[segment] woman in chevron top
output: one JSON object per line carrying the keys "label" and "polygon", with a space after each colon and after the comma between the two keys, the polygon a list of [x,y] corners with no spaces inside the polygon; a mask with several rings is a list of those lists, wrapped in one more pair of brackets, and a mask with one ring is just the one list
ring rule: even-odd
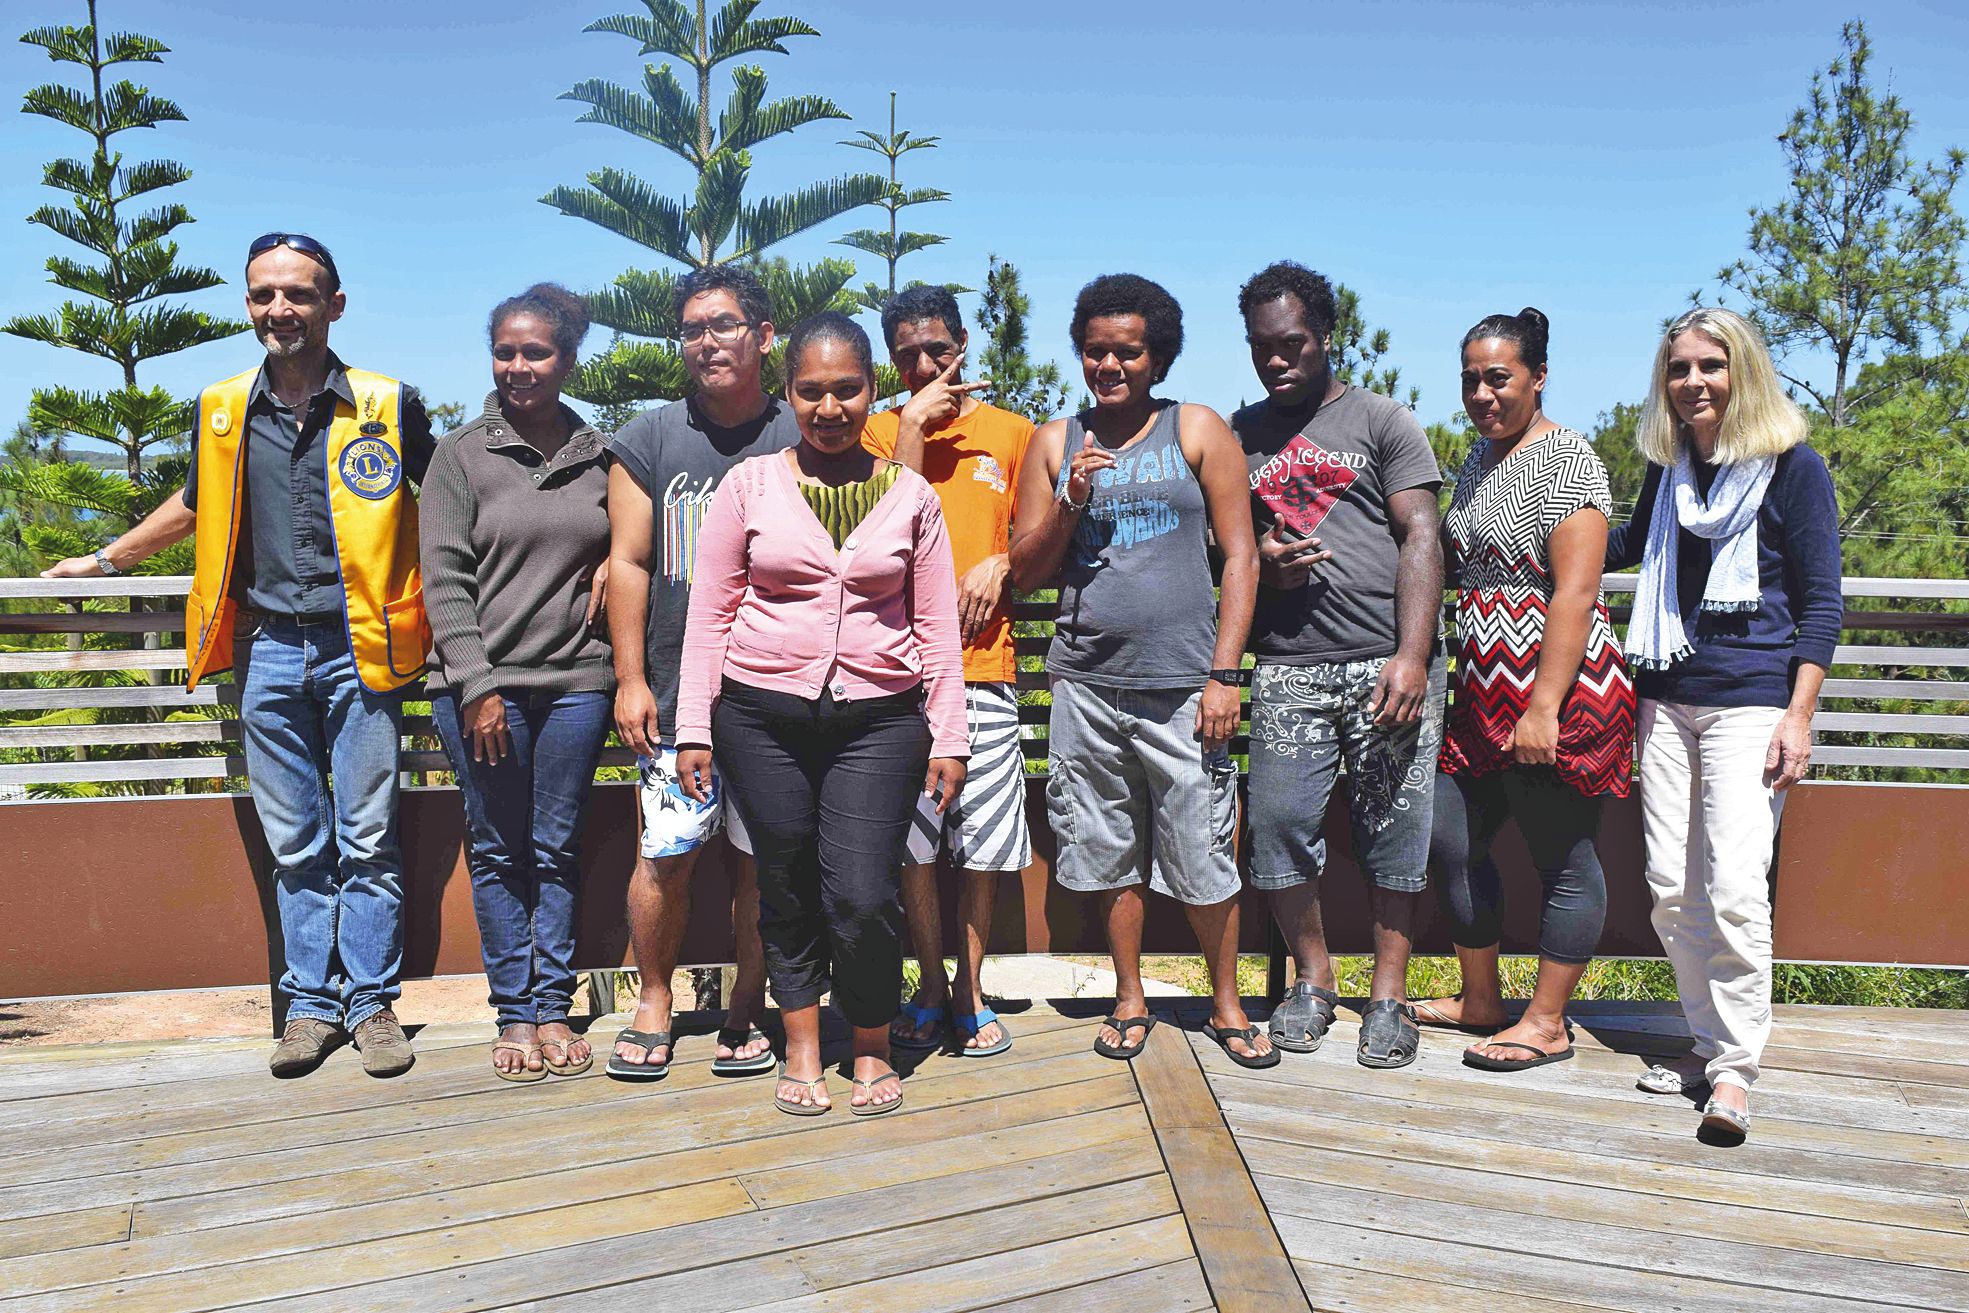
{"label": "woman in chevron top", "polygon": [[1676,972],[1679,993],[1695,1043],[1692,1064],[1652,1068],[1639,1082],[1644,1090],[1674,1094],[1710,1089],[1701,1134],[1712,1140],[1739,1142],[1748,1131],[1748,1097],[1771,1026],[1771,905],[1767,878],[1786,790],[1808,769],[1817,699],[1843,623],[1838,506],[1826,463],[1806,444],[1807,421],[1783,390],[1761,336],[1747,320],[1728,310],[1700,307],[1671,323],[1659,347],[1637,439],[1649,467],[1630,523],[1609,536],[1608,568],[1641,567],[1627,644],[1640,692],[1640,782],[1654,925]]}
{"label": "woman in chevron top", "polygon": [[[1464,1052],[1467,1065],[1510,1072],[1572,1057],[1564,1007],[1597,947],[1606,908],[1605,882],[1595,848],[1602,797],[1629,791],[1636,697],[1599,592],[1611,504],[1605,468],[1585,438],[1544,416],[1548,329],[1544,314],[1528,308],[1515,315],[1490,315],[1467,332],[1462,345],[1462,396],[1481,439],[1462,465],[1444,527],[1447,558],[1459,577],[1457,667],[1437,783],[1431,857],[1465,982],[1458,997],[1415,1004],[1419,1021],[1489,1036]],[[1508,1026],[1498,974],[1502,889],[1488,850],[1506,819],[1515,819],[1543,882],[1538,982],[1521,1019]]]}

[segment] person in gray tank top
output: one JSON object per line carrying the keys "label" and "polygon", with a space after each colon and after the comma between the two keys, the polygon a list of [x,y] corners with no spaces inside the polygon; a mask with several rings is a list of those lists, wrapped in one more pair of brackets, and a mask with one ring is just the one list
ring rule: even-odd
{"label": "person in gray tank top", "polygon": [[[1059,586],[1060,612],[1047,664],[1052,686],[1047,808],[1057,839],[1056,877],[1066,889],[1098,893],[1117,978],[1116,1007],[1094,1041],[1097,1054],[1126,1060],[1138,1055],[1152,1026],[1140,977],[1139,946],[1145,911],[1144,885],[1183,903],[1211,976],[1214,1008],[1206,1029],[1241,1066],[1274,1066],[1278,1055],[1241,1009],[1236,984],[1239,879],[1235,859],[1237,769],[1226,748],[1240,718],[1239,668],[1256,596],[1258,565],[1242,450],[1225,421],[1207,407],[1153,397],[1182,347],[1181,309],[1166,290],[1143,277],[1123,274],[1098,277],[1079,293],[1070,329],[1095,406],[1037,429],[1022,467],[1010,552],[1011,579],[1020,591]],[[1220,599],[1213,596],[1208,549],[1213,537],[1224,561]]]}

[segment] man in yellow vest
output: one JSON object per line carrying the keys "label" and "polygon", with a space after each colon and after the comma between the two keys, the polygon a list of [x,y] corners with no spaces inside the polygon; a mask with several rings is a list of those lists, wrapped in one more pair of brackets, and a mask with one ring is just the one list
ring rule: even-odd
{"label": "man in yellow vest", "polygon": [[54,565],[45,578],[120,574],[157,551],[195,533],[195,574],[186,614],[188,688],[207,675],[234,668],[250,788],[278,869],[276,892],[287,964],[278,986],[287,1005],[285,1029],[269,1065],[276,1076],[305,1075],[351,1035],[371,1075],[396,1075],[413,1065],[412,1050],[393,1012],[402,958],[402,869],[396,826],[401,689],[422,673],[430,638],[422,601],[413,483],[421,482],[433,449],[429,418],[418,395],[393,379],[346,367],[328,348],[328,330],[346,306],[334,260],[324,245],[302,234],[270,233],[251,243],[246,268],[248,313],[266,355],[261,367],[207,388],[200,397],[192,472],[184,490],[104,549]]}

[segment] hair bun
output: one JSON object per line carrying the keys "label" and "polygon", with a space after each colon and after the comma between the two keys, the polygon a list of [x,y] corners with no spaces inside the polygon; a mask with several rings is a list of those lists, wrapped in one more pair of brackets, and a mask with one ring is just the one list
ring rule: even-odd
{"label": "hair bun", "polygon": [[563,321],[571,325],[578,325],[577,340],[585,335],[590,325],[590,316],[584,299],[559,283],[543,282],[530,286],[522,296],[553,308]]}
{"label": "hair bun", "polygon": [[1519,311],[1516,317],[1543,337],[1549,337],[1549,319],[1543,312],[1534,307],[1527,306]]}

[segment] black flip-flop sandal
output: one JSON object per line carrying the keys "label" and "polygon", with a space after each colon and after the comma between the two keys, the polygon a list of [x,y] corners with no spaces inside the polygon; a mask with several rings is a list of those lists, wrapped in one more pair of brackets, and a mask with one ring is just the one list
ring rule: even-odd
{"label": "black flip-flop sandal", "polygon": [[1419,1052],[1420,1034],[1413,1009],[1395,998],[1372,1001],[1363,1013],[1356,1060],[1362,1066],[1379,1069],[1394,1069],[1413,1064]]}
{"label": "black flip-flop sandal", "polygon": [[1206,1022],[1203,1028],[1220,1046],[1233,1062],[1243,1067],[1251,1069],[1264,1069],[1276,1066],[1281,1060],[1279,1051],[1275,1049],[1263,1054],[1255,1055],[1241,1054],[1229,1046],[1232,1039],[1242,1039],[1254,1047],[1260,1029],[1254,1024],[1241,1028],[1220,1028]]}
{"label": "black flip-flop sandal", "polygon": [[[1104,1019],[1103,1024],[1116,1030],[1122,1037],[1123,1044],[1118,1045],[1101,1040],[1098,1035],[1093,1044],[1093,1051],[1103,1057],[1124,1061],[1131,1061],[1144,1049],[1148,1035],[1157,1024],[1154,1016],[1145,1016],[1126,1019],[1110,1016]],[[1141,1039],[1130,1045],[1126,1044],[1129,1032],[1138,1028],[1142,1031]]]}
{"label": "black flip-flop sandal", "polygon": [[[666,1076],[674,1053],[671,1031],[647,1032],[626,1028],[618,1033],[611,1045],[611,1054],[604,1073],[614,1079],[630,1081],[656,1081]],[[625,1042],[646,1049],[645,1057],[659,1047],[671,1048],[671,1054],[660,1064],[624,1062],[614,1051],[614,1046]]]}
{"label": "black flip-flop sandal", "polygon": [[1555,1052],[1540,1049],[1517,1041],[1486,1041],[1489,1047],[1521,1050],[1534,1056],[1527,1058],[1496,1059],[1480,1053],[1473,1048],[1464,1050],[1462,1061],[1464,1065],[1479,1069],[1502,1072],[1514,1072],[1572,1059],[1575,1051],[1571,1048]]}
{"label": "black flip-flop sandal", "polygon": [[1337,1014],[1338,994],[1322,989],[1304,980],[1298,980],[1287,990],[1284,998],[1268,1020],[1268,1037],[1275,1048],[1296,1053],[1312,1053],[1320,1047]]}
{"label": "black flip-flop sandal", "polygon": [[[768,1073],[775,1069],[778,1062],[768,1042],[768,1047],[752,1058],[728,1057],[714,1059],[710,1066],[711,1074],[718,1076],[748,1076]],[[750,1025],[742,1031],[733,1027],[722,1027],[716,1033],[714,1042],[718,1045],[735,1050],[756,1040],[769,1040],[768,1036],[756,1025]]]}

